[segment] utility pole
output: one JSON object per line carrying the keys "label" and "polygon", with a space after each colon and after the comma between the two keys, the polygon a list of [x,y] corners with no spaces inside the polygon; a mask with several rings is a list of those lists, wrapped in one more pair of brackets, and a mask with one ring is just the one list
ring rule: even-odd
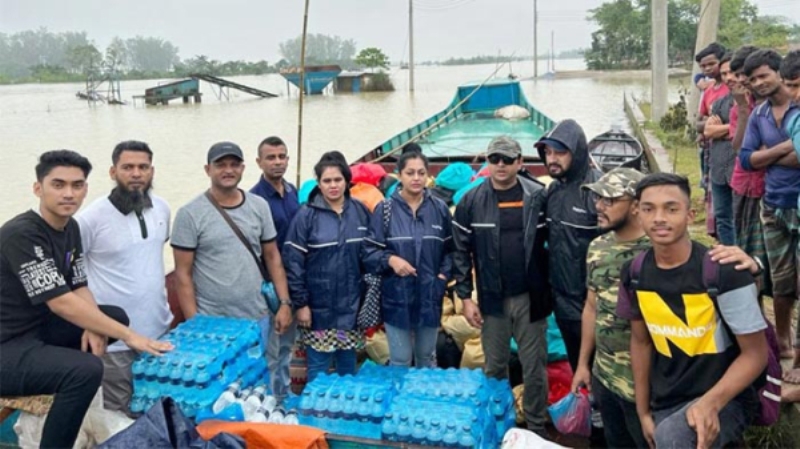
{"label": "utility pole", "polygon": [[414,82],[414,55],[413,32],[413,0],[409,0],[409,91],[413,93],[415,89]]}
{"label": "utility pole", "polygon": [[658,122],[667,112],[668,66],[668,29],[667,0],[653,0],[651,10],[651,91],[652,99],[650,119],[654,122]]}
{"label": "utility pole", "polygon": [[534,11],[533,18],[533,58],[534,78],[538,78],[538,9],[537,0],[533,0],[533,7]]}
{"label": "utility pole", "polygon": [[296,185],[301,185],[302,149],[303,117],[303,108],[305,93],[305,54],[306,46],[307,28],[309,5],[309,0],[305,0],[305,4],[303,22],[303,28],[301,44],[300,66],[299,81],[298,85],[299,89],[298,110],[298,125],[296,179]]}
{"label": "utility pole", "polygon": [[[717,34],[721,5],[721,0],[703,0],[701,6],[695,50],[695,54],[699,53],[701,50],[717,39]],[[687,106],[687,119],[690,124],[694,124],[696,121],[700,96],[698,89],[692,84],[690,93],[689,102]],[[695,63],[692,72],[692,81],[696,74],[700,72],[699,66]]]}

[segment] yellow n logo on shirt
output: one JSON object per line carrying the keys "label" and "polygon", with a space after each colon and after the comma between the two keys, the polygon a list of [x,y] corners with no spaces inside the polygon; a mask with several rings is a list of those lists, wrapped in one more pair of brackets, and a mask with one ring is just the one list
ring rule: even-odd
{"label": "yellow n logo on shirt", "polygon": [[691,357],[703,354],[716,354],[722,352],[726,348],[718,348],[715,336],[718,326],[716,308],[707,293],[682,295],[685,309],[686,323],[674,313],[658,293],[650,291],[637,291],[639,306],[650,334],[656,350],[664,356],[671,358],[672,354],[668,342],[679,348],[687,355]]}

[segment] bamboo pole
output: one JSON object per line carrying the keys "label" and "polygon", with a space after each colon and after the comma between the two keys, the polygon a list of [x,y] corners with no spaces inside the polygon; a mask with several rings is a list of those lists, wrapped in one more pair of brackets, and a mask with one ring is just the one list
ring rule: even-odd
{"label": "bamboo pole", "polygon": [[302,149],[303,119],[303,108],[305,93],[305,57],[307,30],[309,4],[310,0],[305,0],[305,4],[301,45],[299,84],[300,93],[299,96],[298,119],[297,155],[296,172],[296,185],[299,187],[301,183]]}
{"label": "bamboo pole", "polygon": [[[490,80],[505,66],[507,62],[505,62],[500,65],[465,97],[455,105],[448,110],[443,116],[431,125],[405,141],[400,145],[394,148],[372,161],[377,163],[389,156],[401,150],[407,144],[413,142],[437,126],[449,116],[453,114],[458,108],[472,97],[484,84]],[[513,59],[514,54],[512,53],[510,59]]]}

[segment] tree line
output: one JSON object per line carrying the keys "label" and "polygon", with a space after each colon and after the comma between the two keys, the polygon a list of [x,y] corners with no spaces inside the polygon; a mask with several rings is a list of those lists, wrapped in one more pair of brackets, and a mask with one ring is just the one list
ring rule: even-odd
{"label": "tree line", "polygon": [[[592,46],[583,54],[588,68],[593,70],[638,69],[650,68],[651,30],[651,0],[612,0],[590,11],[588,18],[600,27],[592,35]],[[734,48],[746,44],[785,50],[791,42],[800,42],[800,26],[791,23],[788,18],[760,14],[756,5],[750,0],[723,0],[721,4],[720,18],[717,41],[729,48]],[[668,0],[668,60],[672,66],[692,64],[699,18],[701,14],[701,0]]]}
{"label": "tree line", "polygon": [[[120,79],[140,79],[182,77],[195,73],[209,74],[218,76],[257,75],[279,72],[283,68],[299,65],[301,40],[300,36],[281,42],[278,46],[282,59],[272,64],[265,60],[253,61],[220,61],[204,55],[197,55],[187,59],[180,59],[178,47],[170,42],[161,38],[140,36],[124,39],[115,36],[103,51],[88,36],[86,32],[52,32],[44,28],[9,34],[0,32],[0,83],[83,81],[89,76],[97,78],[109,76]],[[309,34],[306,46],[306,65],[338,64],[345,69],[363,68],[388,68],[389,60],[380,49],[369,47],[356,56],[357,46],[355,40],[319,34]]]}

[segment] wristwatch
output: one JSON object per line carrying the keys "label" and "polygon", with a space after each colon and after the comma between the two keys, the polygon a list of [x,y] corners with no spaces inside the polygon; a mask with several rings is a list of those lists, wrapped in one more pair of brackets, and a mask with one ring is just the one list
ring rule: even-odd
{"label": "wristwatch", "polygon": [[758,271],[757,272],[752,275],[754,276],[760,276],[765,270],[763,263],[759,257],[753,257],[753,258],[755,262],[758,267]]}
{"label": "wristwatch", "polygon": [[280,301],[279,299],[280,305],[285,305],[290,307],[291,309],[292,305],[292,301],[289,299],[281,299]]}

